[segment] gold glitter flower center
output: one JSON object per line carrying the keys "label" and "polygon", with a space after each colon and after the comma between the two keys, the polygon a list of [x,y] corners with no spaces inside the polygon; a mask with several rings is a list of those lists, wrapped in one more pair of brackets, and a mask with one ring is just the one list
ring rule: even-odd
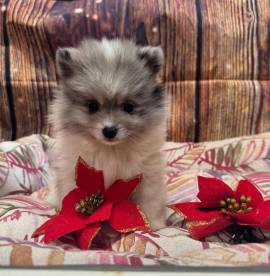
{"label": "gold glitter flower center", "polygon": [[240,200],[238,201],[234,198],[228,197],[225,199],[220,201],[221,212],[229,211],[232,212],[240,214],[242,213],[246,213],[251,211],[254,209],[250,206],[249,205],[250,203],[252,198],[249,196],[241,195]]}
{"label": "gold glitter flower center", "polygon": [[90,215],[94,213],[102,204],[104,201],[104,197],[102,193],[98,191],[94,194],[83,199],[82,199],[76,204],[75,209],[78,213],[80,213]]}

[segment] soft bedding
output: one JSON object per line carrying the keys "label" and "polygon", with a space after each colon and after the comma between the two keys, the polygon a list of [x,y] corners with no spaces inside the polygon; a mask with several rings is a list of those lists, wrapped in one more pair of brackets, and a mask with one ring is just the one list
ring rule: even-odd
{"label": "soft bedding", "polygon": [[[185,226],[185,220],[168,208],[167,213],[168,227],[152,233],[146,233],[139,231],[119,236],[109,235],[103,232],[94,242],[94,248],[86,251],[79,250],[74,240],[70,237],[45,245],[41,236],[34,239],[30,237],[33,231],[55,213],[55,209],[44,202],[44,198],[51,192],[48,186],[48,179],[50,168],[47,154],[48,150],[53,144],[53,139],[44,135],[32,135],[13,142],[0,142],[0,266],[25,266],[81,264],[88,264],[153,265],[171,264],[182,266],[247,266],[270,265],[270,236],[268,232],[256,230],[253,234],[255,243],[231,244],[232,236],[228,231],[224,231],[200,241],[190,238]],[[196,201],[198,175],[222,178],[229,186],[234,187],[240,179],[248,179],[258,187],[266,198],[270,198],[270,132],[254,136],[243,137],[213,142],[191,143],[179,143],[167,142],[164,148],[167,164],[166,180],[168,192],[167,203],[171,204],[179,202]]]}

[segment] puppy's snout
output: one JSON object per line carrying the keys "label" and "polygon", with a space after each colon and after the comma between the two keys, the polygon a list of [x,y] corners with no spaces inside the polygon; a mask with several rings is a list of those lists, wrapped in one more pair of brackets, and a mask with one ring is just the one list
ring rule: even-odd
{"label": "puppy's snout", "polygon": [[114,127],[104,127],[102,131],[102,132],[105,138],[106,137],[107,139],[111,139],[115,137],[118,131],[118,129],[117,128],[113,126]]}

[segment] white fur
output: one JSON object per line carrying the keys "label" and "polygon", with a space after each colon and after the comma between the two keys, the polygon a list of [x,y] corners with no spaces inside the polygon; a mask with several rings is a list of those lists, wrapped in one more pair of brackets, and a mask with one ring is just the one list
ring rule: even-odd
{"label": "white fur", "polygon": [[103,170],[105,182],[105,186],[108,187],[117,179],[128,179],[140,173],[143,173],[143,181],[134,194],[133,198],[141,207],[146,214],[152,227],[157,229],[165,226],[165,212],[166,189],[164,181],[164,167],[163,157],[159,150],[164,142],[164,136],[165,122],[161,122],[159,129],[144,137],[145,139],[139,143],[131,143],[122,145],[112,146],[97,144],[90,140],[78,140],[78,136],[63,132],[58,132],[56,136],[56,142],[51,156],[59,168],[51,181],[53,186],[54,191],[51,198],[47,198],[47,201],[54,205],[59,206],[63,197],[71,190],[75,188],[75,167],[78,157],[81,156],[89,165],[94,167],[99,170]]}
{"label": "white fur", "polygon": [[114,56],[114,51],[115,47],[113,47],[113,46],[110,42],[110,41],[106,39],[102,39],[101,44],[104,50],[105,55],[108,60],[112,59]]}
{"label": "white fur", "polygon": [[[161,150],[166,137],[166,93],[162,90],[156,89],[159,84],[156,70],[161,68],[164,59],[162,50],[158,47],[139,47],[130,41],[114,40],[110,41],[106,40],[99,42],[91,40],[85,40],[78,49],[72,48],[58,49],[56,56],[57,71],[60,77],[60,86],[53,103],[50,117],[56,142],[51,153],[51,160],[53,171],[51,186],[54,191],[47,201],[59,207],[64,196],[75,187],[75,165],[80,156],[91,166],[103,171],[106,188],[118,179],[129,179],[139,174],[143,173],[143,180],[132,197],[134,201],[138,203],[146,215],[152,227],[156,229],[165,226],[165,211],[166,189],[164,179],[165,167]],[[122,103],[134,99],[138,109],[144,112],[131,115],[123,111]],[[108,141],[104,136],[102,130],[107,125],[117,125],[119,130],[114,140]],[[101,104],[100,110],[93,115],[88,109],[88,101],[94,98]],[[114,109],[102,103],[112,101]]]}

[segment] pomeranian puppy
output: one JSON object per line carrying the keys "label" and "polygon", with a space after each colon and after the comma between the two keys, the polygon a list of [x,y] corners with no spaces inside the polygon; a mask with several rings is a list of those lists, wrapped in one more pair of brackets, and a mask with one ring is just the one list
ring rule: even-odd
{"label": "pomeranian puppy", "polygon": [[110,40],[104,39],[100,41],[89,39],[82,41],[78,48],[58,48],[56,55],[56,65],[59,82],[56,97],[51,107],[51,113],[49,118],[53,127],[53,134],[56,139],[51,158],[53,173],[51,181],[53,192],[47,201],[56,206],[60,207],[63,197],[71,190],[75,188],[75,165],[80,155],[90,166],[103,171],[106,188],[117,179],[128,179],[142,173],[144,178],[131,199],[138,203],[147,217],[152,228],[156,230],[165,226],[165,211],[166,189],[164,180],[165,166],[161,150],[166,138],[167,101],[163,86],[158,78],[158,74],[164,62],[163,50],[159,47],[140,47],[130,40],[122,40],[118,39]]}

